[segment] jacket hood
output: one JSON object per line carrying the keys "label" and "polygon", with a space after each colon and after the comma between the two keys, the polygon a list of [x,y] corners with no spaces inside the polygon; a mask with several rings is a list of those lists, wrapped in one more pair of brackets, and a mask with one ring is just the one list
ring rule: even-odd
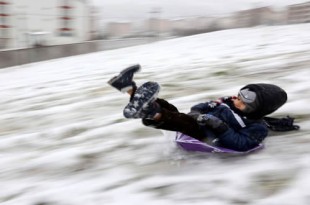
{"label": "jacket hood", "polygon": [[256,93],[256,97],[255,101],[256,107],[253,111],[248,113],[244,113],[245,116],[250,119],[260,119],[267,115],[272,113],[282,106],[287,100],[287,93],[281,88],[277,86],[272,84],[259,83],[257,84],[249,84],[240,89],[242,90],[247,89]]}

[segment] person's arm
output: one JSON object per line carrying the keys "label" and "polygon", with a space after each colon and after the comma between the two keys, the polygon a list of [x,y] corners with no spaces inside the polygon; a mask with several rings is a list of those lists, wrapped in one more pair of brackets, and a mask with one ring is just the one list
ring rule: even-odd
{"label": "person's arm", "polygon": [[198,104],[193,106],[188,114],[189,115],[195,119],[197,119],[200,114],[204,114],[209,112],[219,105],[219,102],[215,101],[208,101],[210,102],[200,103]]}
{"label": "person's arm", "polygon": [[231,128],[228,128],[226,132],[223,133],[218,135],[221,145],[222,145],[229,148],[240,151],[246,151],[252,148],[253,148],[259,144],[265,139],[268,134],[268,130],[265,125],[258,123],[256,123],[241,129],[237,131]]}
{"label": "person's arm", "polygon": [[236,129],[232,128],[230,125],[224,122],[220,119],[212,115],[208,114],[202,114],[197,118],[197,122],[202,126],[205,126],[214,132],[220,141],[221,145],[225,147],[240,151],[245,151],[250,149],[256,146],[263,141],[263,139],[267,136],[268,132],[267,128],[264,124],[260,123],[255,123],[242,127],[244,128]]}
{"label": "person's arm", "polygon": [[200,114],[197,118],[197,123],[202,126],[205,126],[211,129],[215,134],[219,135],[226,132],[229,128],[229,127],[227,124],[217,117],[214,116],[210,114]]}

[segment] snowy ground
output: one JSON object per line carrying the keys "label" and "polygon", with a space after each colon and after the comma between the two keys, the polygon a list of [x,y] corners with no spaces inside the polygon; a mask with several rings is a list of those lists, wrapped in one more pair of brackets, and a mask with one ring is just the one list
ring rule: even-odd
{"label": "snowy ground", "polygon": [[[100,204],[119,205],[165,205],[178,204],[229,205],[233,204],[270,205],[310,205],[310,128],[310,84],[309,80],[310,72],[310,24],[276,27],[261,27],[223,31],[154,43],[145,45],[78,56],[0,70],[0,125],[0,178],[1,184],[0,203],[6,205],[96,205]],[[126,66],[138,63],[144,68],[135,76],[138,85],[147,80],[158,81],[162,87],[160,96],[169,100],[186,113],[193,104],[222,96],[235,94],[244,84],[259,82],[278,84],[288,92],[289,101],[272,116],[294,116],[301,128],[299,132],[279,133],[271,133],[272,137],[266,139],[266,149],[248,156],[236,157],[187,153],[175,147],[171,135],[164,135],[158,130],[143,127],[138,120],[127,120],[122,118],[122,108],[127,104],[128,96],[118,92],[105,83]]]}

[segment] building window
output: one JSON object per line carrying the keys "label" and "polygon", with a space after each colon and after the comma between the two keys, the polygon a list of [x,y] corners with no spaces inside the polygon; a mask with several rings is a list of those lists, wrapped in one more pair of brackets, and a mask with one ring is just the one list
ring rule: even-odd
{"label": "building window", "polygon": [[8,13],[8,9],[9,3],[6,1],[2,1],[0,0],[0,38],[8,38],[9,32],[10,27],[9,22],[10,15]]}
{"label": "building window", "polygon": [[61,36],[73,36],[73,30],[69,28],[63,27],[65,28],[61,28],[59,34]]}
{"label": "building window", "polygon": [[0,31],[0,38],[8,38],[9,34],[9,30],[7,29],[1,28]]}
{"label": "building window", "polygon": [[61,27],[59,30],[59,35],[62,36],[73,36],[73,27],[72,29],[73,22],[72,24],[73,19],[72,15],[72,11],[74,8],[74,7],[70,5],[70,1],[66,0],[63,0],[62,3],[63,4],[59,6],[60,12],[60,17],[59,19]]}

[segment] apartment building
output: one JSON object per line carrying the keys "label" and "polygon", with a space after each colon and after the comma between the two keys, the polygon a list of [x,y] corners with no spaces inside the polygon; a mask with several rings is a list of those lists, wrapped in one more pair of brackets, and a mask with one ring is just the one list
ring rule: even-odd
{"label": "apartment building", "polygon": [[287,19],[288,23],[292,24],[297,23],[309,23],[310,21],[310,2],[305,2],[307,3],[296,4],[288,6],[287,10],[288,14]]}
{"label": "apartment building", "polygon": [[273,25],[274,21],[274,11],[268,7],[263,7],[259,8],[255,8],[247,10],[243,10],[236,13],[235,17],[236,25],[239,27],[248,27],[260,25]]}
{"label": "apartment building", "polygon": [[128,36],[133,33],[133,26],[131,22],[111,22],[107,24],[106,29],[106,34],[110,37],[116,38],[120,38]]}
{"label": "apartment building", "polygon": [[0,49],[53,45],[75,43],[91,40],[97,32],[96,29],[96,18],[92,8],[87,0],[50,0],[46,1],[40,0],[0,0]]}

